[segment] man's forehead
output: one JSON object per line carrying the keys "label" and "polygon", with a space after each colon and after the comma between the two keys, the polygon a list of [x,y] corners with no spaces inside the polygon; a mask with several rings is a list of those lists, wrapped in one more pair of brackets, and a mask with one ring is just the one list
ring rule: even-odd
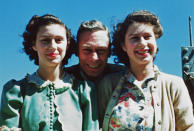
{"label": "man's forehead", "polygon": [[83,32],[83,33],[80,38],[79,43],[80,48],[82,46],[86,47],[97,48],[101,47],[104,48],[109,46],[109,38],[107,32],[105,31],[99,30],[101,31],[89,32],[90,31]]}
{"label": "man's forehead", "polygon": [[105,40],[109,40],[108,34],[107,31],[99,30],[101,31],[96,31],[91,33],[90,36],[91,37],[96,39]]}
{"label": "man's forehead", "polygon": [[99,30],[97,31],[88,31],[82,32],[80,36],[80,40],[88,41],[91,40],[95,40],[93,41],[97,40],[100,40],[109,41],[109,39],[108,32],[103,30]]}
{"label": "man's forehead", "polygon": [[89,48],[108,48],[109,44],[110,43],[104,42],[99,43],[97,42],[86,42],[88,43],[84,43],[83,42],[82,47]]}

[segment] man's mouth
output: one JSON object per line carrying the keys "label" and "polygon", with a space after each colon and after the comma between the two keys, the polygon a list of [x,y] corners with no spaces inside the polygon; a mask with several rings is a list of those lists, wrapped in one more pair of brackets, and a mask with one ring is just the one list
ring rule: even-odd
{"label": "man's mouth", "polygon": [[91,69],[96,69],[100,67],[101,66],[97,64],[95,65],[89,65],[88,63],[88,67],[93,68]]}

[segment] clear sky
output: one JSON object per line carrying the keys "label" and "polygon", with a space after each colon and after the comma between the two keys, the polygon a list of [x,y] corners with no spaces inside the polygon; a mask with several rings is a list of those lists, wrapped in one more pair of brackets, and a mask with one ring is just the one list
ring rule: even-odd
{"label": "clear sky", "polygon": [[[160,19],[163,26],[164,31],[164,35],[158,40],[159,51],[156,57],[155,64],[157,64],[161,71],[176,75],[182,77],[181,52],[181,46],[189,46],[189,30],[188,17],[191,16],[193,28],[194,28],[194,0],[11,0],[13,1],[5,0],[1,0],[0,3],[0,72],[0,92],[3,86],[8,80],[13,79],[17,80],[21,79],[28,73],[32,73],[37,70],[37,66],[35,66],[33,62],[29,60],[28,56],[22,52],[22,42],[23,40],[21,36],[24,30],[26,25],[30,19],[34,15],[43,15],[49,13],[57,16],[70,28],[72,32],[75,36],[80,23],[86,20],[97,19],[101,21],[106,25],[112,30],[112,26],[118,22],[123,20],[127,15],[127,14],[137,10],[143,9],[148,10],[156,14]],[[77,57],[72,57],[70,61],[68,66],[78,63]],[[112,62],[112,58],[110,58],[108,62]]]}

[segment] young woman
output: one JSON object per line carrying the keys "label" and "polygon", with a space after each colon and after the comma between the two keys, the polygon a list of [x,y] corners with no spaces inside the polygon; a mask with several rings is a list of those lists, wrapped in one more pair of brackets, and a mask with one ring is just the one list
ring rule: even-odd
{"label": "young woman", "polygon": [[153,63],[155,57],[158,50],[156,40],[162,36],[162,27],[157,16],[147,11],[138,11],[128,15],[122,23],[118,23],[113,33],[113,54],[117,56],[117,62],[125,64],[128,68],[128,71],[118,73],[109,75],[100,83],[98,88],[103,97],[104,98],[99,98],[99,106],[101,120],[104,118],[102,127],[104,131],[122,131],[126,130],[133,131],[173,131],[194,130],[194,121],[192,105],[190,97],[182,78],[161,72]]}
{"label": "young woman", "polygon": [[72,54],[72,48],[74,41],[70,31],[62,21],[56,17],[48,14],[43,16],[33,16],[29,22],[23,35],[24,40],[23,44],[25,53],[29,56],[30,60],[34,60],[35,64],[39,66],[38,70],[34,73],[30,75],[29,74],[23,79],[18,81],[12,80],[5,84],[2,95],[0,113],[0,126],[4,126],[15,129],[19,128],[25,131],[45,131],[60,130],[77,131],[82,130],[82,114],[79,103],[79,98],[77,94],[72,90],[73,81],[73,77],[65,72],[62,68],[68,61]]}

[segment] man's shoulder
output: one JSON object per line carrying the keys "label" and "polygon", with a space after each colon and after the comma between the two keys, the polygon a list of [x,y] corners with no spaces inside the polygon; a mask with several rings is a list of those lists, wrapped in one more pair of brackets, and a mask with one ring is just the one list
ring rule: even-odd
{"label": "man's shoulder", "polygon": [[112,73],[121,72],[122,71],[126,71],[127,70],[126,66],[117,64],[112,64],[108,63],[105,71],[108,73],[106,74]]}
{"label": "man's shoulder", "polygon": [[112,81],[112,80],[115,81],[119,80],[123,75],[124,77],[124,74],[128,71],[127,67],[123,66],[125,65],[112,64],[108,64],[107,67],[108,69],[105,70],[106,72],[103,78],[104,79]]}
{"label": "man's shoulder", "polygon": [[77,65],[73,65],[69,67],[65,67],[64,70],[68,72],[74,72],[75,70],[79,70],[79,64],[75,64]]}
{"label": "man's shoulder", "polygon": [[77,65],[73,65],[69,67],[65,67],[64,70],[66,72],[74,76],[75,76],[75,78],[82,80],[84,79],[82,78],[80,72],[80,68],[79,64],[75,64]]}

